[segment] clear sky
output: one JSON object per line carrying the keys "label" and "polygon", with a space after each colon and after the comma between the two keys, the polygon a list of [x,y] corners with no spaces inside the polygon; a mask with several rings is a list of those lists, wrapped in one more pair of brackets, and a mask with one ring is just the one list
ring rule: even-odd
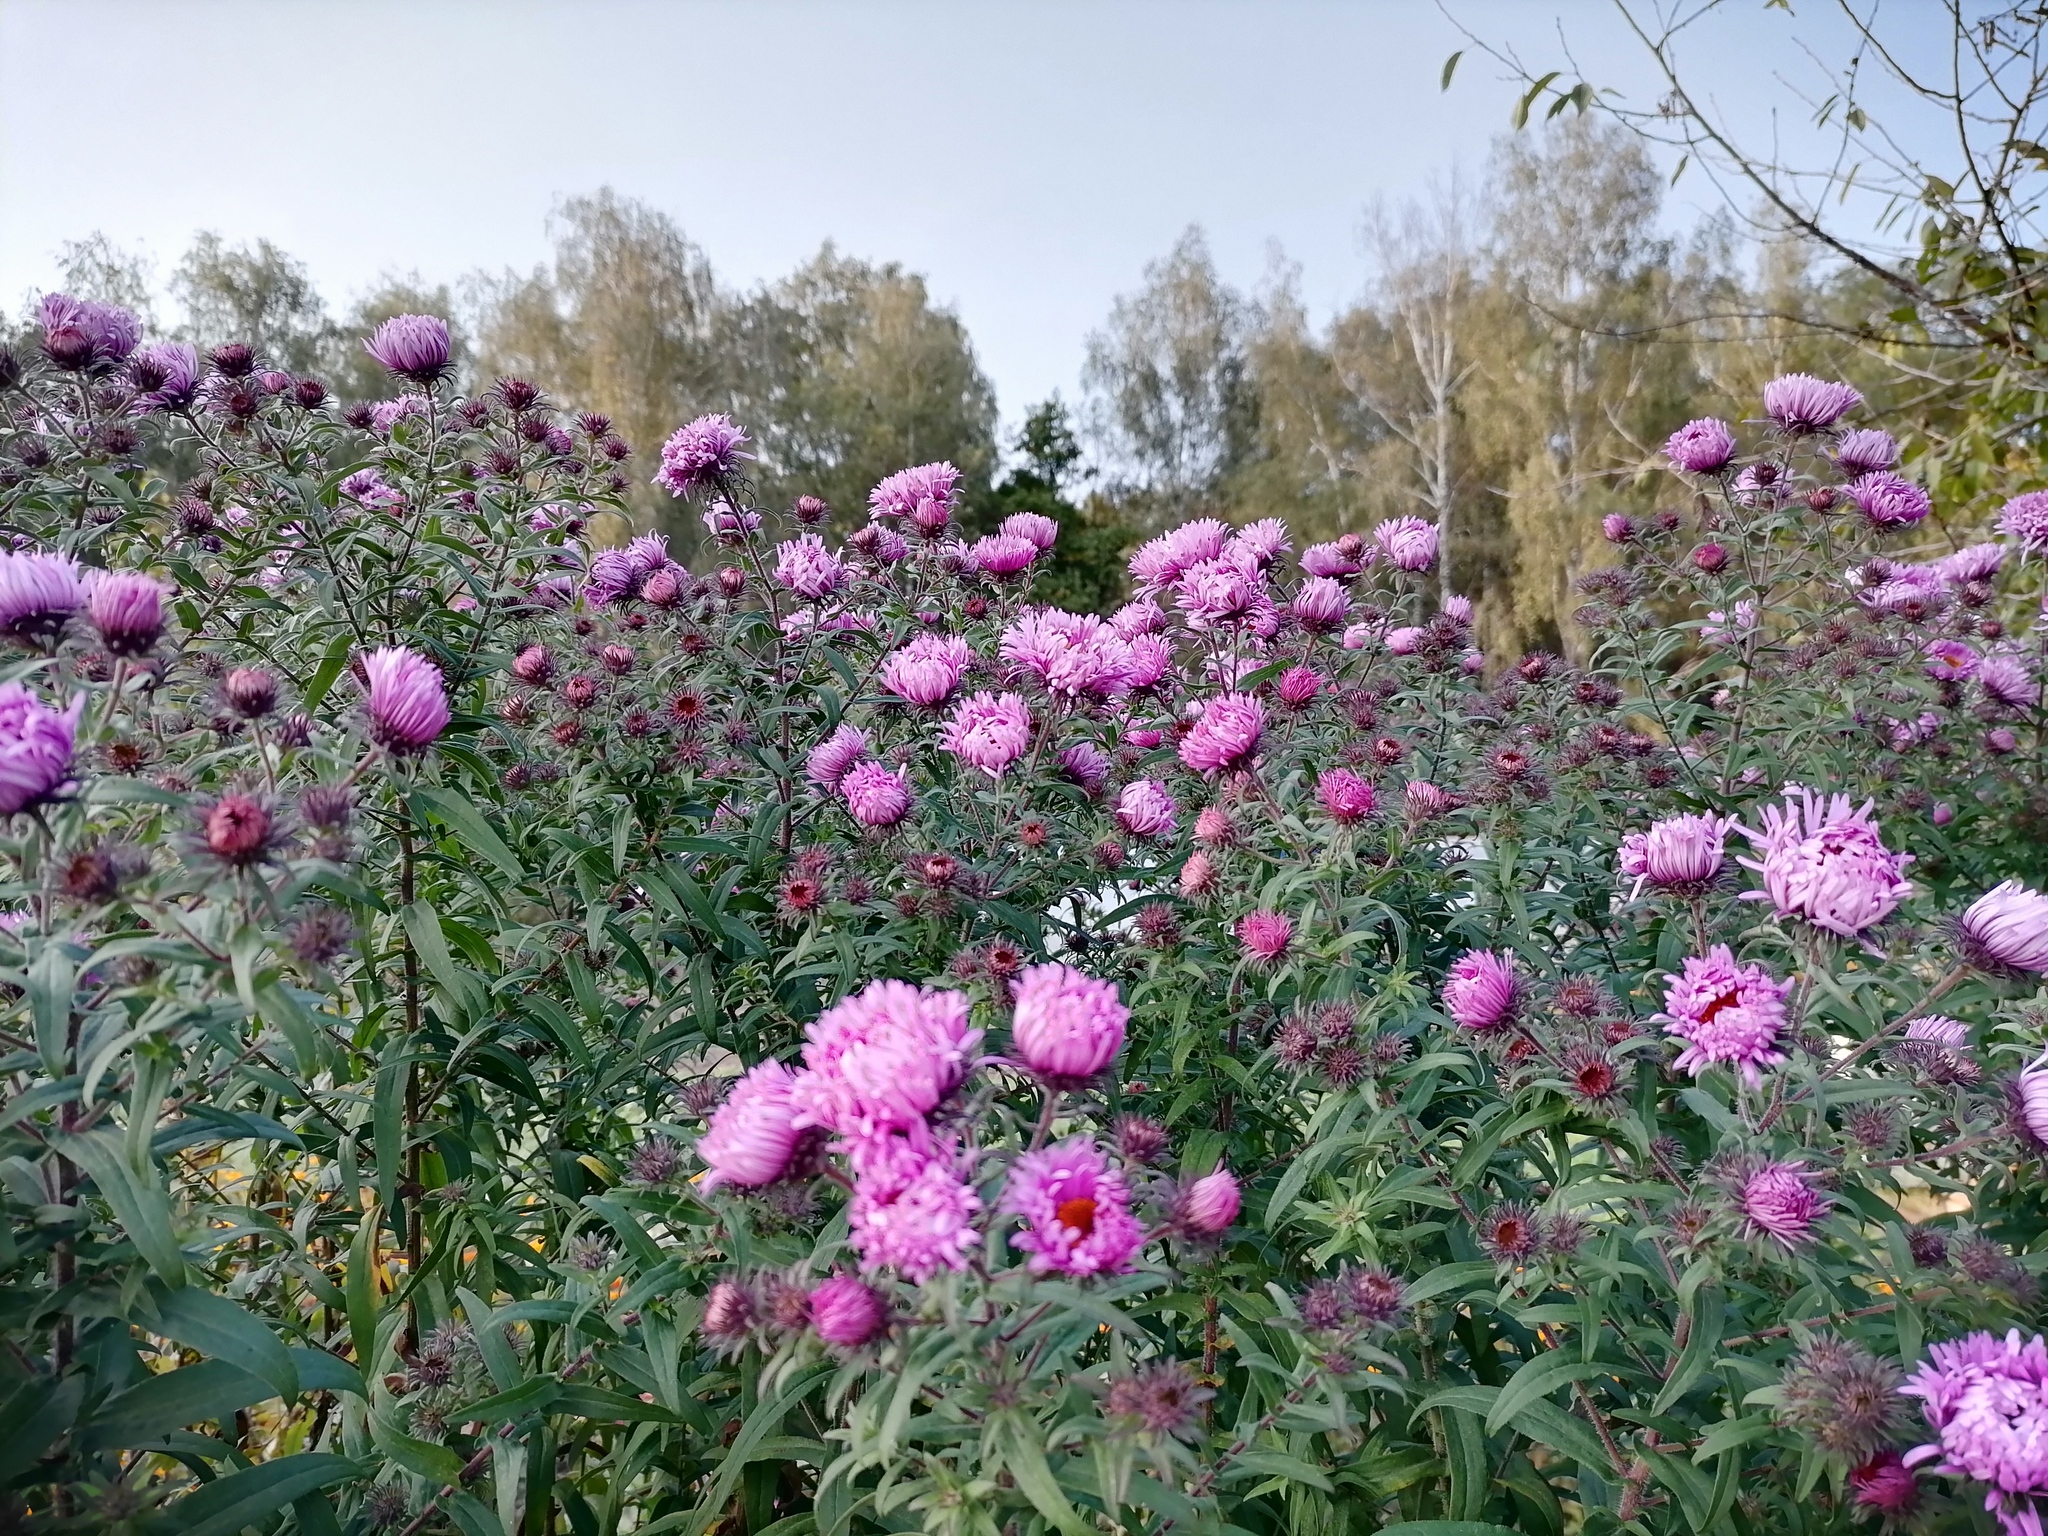
{"label": "clear sky", "polygon": [[[335,308],[389,270],[450,281],[475,268],[530,267],[546,254],[545,216],[557,198],[607,185],[666,210],[706,249],[722,282],[744,287],[784,272],[830,238],[852,254],[908,264],[966,321],[1009,421],[1055,387],[1074,397],[1087,333],[1188,223],[1201,222],[1229,279],[1254,286],[1276,246],[1301,265],[1304,293],[1319,316],[1360,290],[1369,276],[1357,233],[1369,200],[1415,194],[1455,164],[1475,173],[1513,100],[1498,68],[1468,56],[1447,95],[1438,80],[1458,33],[1433,0],[801,0],[494,0],[0,0],[0,301],[8,309],[52,279],[58,243],[96,230],[155,255],[160,280],[199,228],[239,241],[265,235],[304,261]],[[1560,30],[1588,75],[1653,100],[1640,55],[1606,0],[1445,0],[1459,21],[1536,59],[1558,58]],[[1839,22],[1819,0],[1802,0],[1796,21],[1753,0],[1732,0],[1694,48],[1726,105],[1755,126],[1774,94],[1771,69],[1805,69],[1790,41],[1839,39]],[[1714,196],[1692,177],[1675,194],[1675,219]]]}

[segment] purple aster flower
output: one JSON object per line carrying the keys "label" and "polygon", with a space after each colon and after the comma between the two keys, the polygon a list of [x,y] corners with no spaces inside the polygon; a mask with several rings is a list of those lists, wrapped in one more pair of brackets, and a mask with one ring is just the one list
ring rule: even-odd
{"label": "purple aster flower", "polygon": [[[1294,925],[1286,915],[1271,909],[1258,909],[1239,919],[1235,931],[1248,956],[1255,964],[1268,965],[1277,963],[1287,952],[1293,939]],[[1199,860],[1206,869],[1208,862],[1204,855],[1196,853],[1185,868],[1192,871]],[[1185,890],[1190,883],[1185,870],[1181,882]]]}
{"label": "purple aster flower", "polygon": [[1130,557],[1128,568],[1142,595],[1177,584],[1186,571],[1221,554],[1231,535],[1227,525],[1214,519],[1203,519],[1180,526],[1144,544]]}
{"label": "purple aster flower", "polygon": [[1091,795],[1099,794],[1107,781],[1111,765],[1107,756],[1094,743],[1083,741],[1061,751],[1058,759],[1062,773],[1080,785]]}
{"label": "purple aster flower", "polygon": [[1128,640],[1155,633],[1166,624],[1166,615],[1157,604],[1148,599],[1141,598],[1122,606],[1110,619],[1110,625],[1118,634]]}
{"label": "purple aster flower", "polygon": [[759,529],[762,524],[761,513],[750,509],[743,510],[721,499],[712,502],[701,514],[701,520],[708,533],[722,542],[736,544],[742,542],[747,535]]}
{"label": "purple aster flower", "polygon": [[1225,556],[1196,564],[1183,573],[1177,586],[1177,602],[1192,630],[1207,631],[1250,616],[1266,594],[1264,577],[1256,565]]}
{"label": "purple aster flower", "polygon": [[889,517],[916,518],[919,506],[929,501],[941,515],[936,519],[941,525],[957,511],[960,503],[962,474],[952,463],[943,461],[907,468],[887,477],[875,486],[869,496],[871,520]]}
{"label": "purple aster flower", "polygon": [[999,645],[1000,656],[1018,666],[1053,693],[1075,698],[1083,693],[1110,699],[1128,690],[1136,677],[1155,682],[1165,669],[1152,666],[1158,646],[1146,645],[1141,663],[1136,647],[1095,615],[1077,615],[1053,608],[1033,608],[1025,610],[1005,631]]}
{"label": "purple aster flower", "polygon": [[1326,577],[1310,577],[1298,588],[1290,605],[1290,610],[1303,629],[1313,633],[1324,633],[1343,627],[1348,611],[1348,595],[1339,581]]}
{"label": "purple aster flower", "polygon": [[1040,546],[1027,537],[1008,534],[996,534],[983,537],[970,548],[969,555],[976,567],[985,574],[1001,579],[1019,574],[1033,563],[1040,552]]}
{"label": "purple aster flower", "polygon": [[86,697],[76,695],[62,713],[50,709],[18,681],[0,684],[0,815],[11,816],[54,797],[64,786],[69,776],[78,724]]}
{"label": "purple aster flower", "polygon": [[1769,1162],[1749,1175],[1740,1186],[1737,1200],[1745,1218],[1745,1230],[1752,1235],[1767,1234],[1789,1248],[1811,1237],[1813,1228],[1833,1206],[1833,1200],[1814,1185],[1819,1174],[1807,1169],[1803,1161]]}
{"label": "purple aster flower", "polygon": [[1666,457],[1675,468],[1688,473],[1713,474],[1725,468],[1735,454],[1736,442],[1733,434],[1725,424],[1714,418],[1701,418],[1691,421],[1670,435],[1664,449]]}
{"label": "purple aster flower", "polygon": [[140,341],[141,327],[137,317],[125,309],[55,293],[43,296],[38,311],[45,354],[59,367],[75,370],[107,366],[127,358]]}
{"label": "purple aster flower", "polygon": [[1954,585],[1989,580],[2000,571],[2005,551],[1998,543],[1982,543],[1966,547],[1936,562],[1933,568],[1944,582]]}
{"label": "purple aster flower", "polygon": [[76,561],[69,556],[30,551],[14,552],[0,550],[0,629],[23,639],[45,639],[54,636],[87,599]]}
{"label": "purple aster flower", "polygon": [[1787,1058],[1777,1045],[1788,1023],[1784,1000],[1793,984],[1775,980],[1762,964],[1737,965],[1727,945],[1715,945],[1705,957],[1687,956],[1680,974],[1667,976],[1663,1013],[1656,1016],[1669,1034],[1686,1043],[1673,1065],[1698,1077],[1714,1064],[1732,1066],[1752,1088],[1761,1083],[1761,1068],[1782,1065]]}
{"label": "purple aster flower", "polygon": [[991,777],[1001,777],[1007,767],[1023,755],[1029,744],[1031,724],[1029,709],[1021,696],[1013,693],[996,694],[984,690],[959,704],[941,732],[941,747]]}
{"label": "purple aster flower", "polygon": [[808,599],[817,600],[836,592],[847,583],[850,574],[818,535],[807,533],[777,546],[776,580],[785,587]]}
{"label": "purple aster flower", "polygon": [[871,1137],[922,1129],[926,1117],[964,1080],[983,1032],[969,1027],[969,999],[961,992],[920,987],[898,980],[881,980],[838,1002],[806,1028],[805,1069],[791,1088],[791,1100],[796,1128],[816,1126],[842,1136]]}
{"label": "purple aster flower", "polygon": [[886,658],[879,674],[882,685],[907,703],[932,708],[952,695],[974,656],[966,641],[957,637],[920,634]]}
{"label": "purple aster flower", "polygon": [[1011,1245],[1032,1255],[1028,1266],[1033,1274],[1059,1273],[1077,1276],[1127,1272],[1144,1239],[1143,1228],[1129,1210],[1129,1188],[1096,1145],[1086,1138],[1074,1138],[1020,1156],[1011,1167],[1000,1209],[1023,1218],[1027,1229],[1011,1237]]}
{"label": "purple aster flower", "polygon": [[1962,682],[1967,680],[1974,674],[1979,658],[1977,652],[1966,643],[1956,640],[1936,640],[1925,646],[1923,655],[1927,658],[1923,669],[1927,676],[1938,681]]}
{"label": "purple aster flower", "polygon": [[1000,535],[1026,539],[1042,552],[1052,548],[1058,536],[1060,524],[1052,518],[1038,513],[1025,512],[1011,515],[1003,520],[998,529]]}
{"label": "purple aster flower", "polygon": [[451,719],[440,669],[407,647],[382,647],[362,659],[368,682],[368,712],[372,739],[397,754],[418,752],[435,742]]}
{"label": "purple aster flower", "polygon": [[1853,476],[1892,468],[1899,461],[1900,451],[1897,443],[1890,434],[1880,429],[1870,428],[1847,431],[1837,442],[1835,457],[1837,466],[1845,474]]}
{"label": "purple aster flower", "polygon": [[868,742],[864,733],[850,724],[841,723],[833,732],[811,749],[806,761],[807,778],[824,789],[836,788],[847,773],[867,752]]}
{"label": "purple aster flower", "polygon": [[1417,517],[1398,517],[1381,522],[1373,531],[1374,540],[1396,568],[1408,572],[1426,572],[1435,564],[1438,554],[1438,534],[1434,525]]}
{"label": "purple aster flower", "polygon": [[2026,661],[2016,654],[2002,652],[1982,658],[1976,666],[1974,677],[1978,685],[1993,703],[2013,709],[2032,708],[2040,702],[2040,689]]}
{"label": "purple aster flower", "polygon": [[1467,951],[1451,964],[1440,996],[1446,1011],[1461,1028],[1486,1032],[1513,1021],[1520,1001],[1520,985],[1508,952]]}
{"label": "purple aster flower", "polygon": [[196,350],[186,343],[159,343],[142,349],[129,360],[129,379],[139,392],[129,408],[134,415],[142,415],[179,410],[189,406],[197,396],[200,374]]}
{"label": "purple aster flower", "polygon": [[665,442],[660,454],[661,463],[653,481],[678,498],[704,488],[716,488],[722,481],[738,472],[741,461],[754,457],[743,451],[749,439],[744,430],[722,413],[702,415],[674,431]]}
{"label": "purple aster flower", "polygon": [[87,610],[106,650],[115,656],[133,657],[147,654],[161,637],[165,624],[163,606],[166,588],[153,578],[137,571],[98,573],[90,583]]}
{"label": "purple aster flower", "polygon": [[394,375],[425,387],[445,377],[451,370],[451,341],[447,322],[439,317],[402,314],[384,321],[363,344],[366,352]]}
{"label": "purple aster flower", "polygon": [[1999,528],[2002,533],[2021,542],[2027,551],[2048,551],[2048,491],[2031,491],[2015,496],[2006,502],[1999,515]]}
{"label": "purple aster flower", "polygon": [[1824,796],[1799,786],[1787,786],[1784,806],[1765,805],[1762,831],[1737,827],[1762,857],[1737,861],[1761,875],[1765,890],[1746,894],[1744,899],[1771,900],[1777,917],[1797,916],[1842,937],[1852,937],[1890,916],[1913,889],[1902,873],[1914,857],[1886,850],[1872,815],[1873,800],[1853,810],[1847,795]]}
{"label": "purple aster flower", "polygon": [[2007,1536],[2039,1536],[2042,1526],[2039,1498],[2048,1495],[2048,1346],[2038,1334],[2029,1338],[2013,1327],[2003,1339],[1987,1331],[1932,1345],[1920,1370],[1899,1389],[1903,1395],[1920,1399],[1925,1419],[1938,1438],[1907,1453],[1903,1464],[1912,1467],[1934,1462],[1932,1470],[1943,1475],[1969,1478],[1986,1486],[1984,1508],[1998,1518]]}
{"label": "purple aster flower", "polygon": [[876,761],[862,761],[846,771],[838,786],[850,812],[858,822],[867,827],[890,827],[902,820],[912,805],[907,766],[892,771]]}
{"label": "purple aster flower", "polygon": [[1824,381],[1804,373],[1793,373],[1774,379],[1763,388],[1764,412],[1783,429],[1794,434],[1816,433],[1832,427],[1843,415],[1863,402],[1861,394],[1847,383]]}
{"label": "purple aster flower", "polygon": [[1267,565],[1280,554],[1291,549],[1291,538],[1286,523],[1277,517],[1257,520],[1239,529],[1226,546],[1226,550],[1236,553],[1258,566]]}
{"label": "purple aster flower", "polygon": [[1209,700],[1190,731],[1179,744],[1178,753],[1184,765],[1197,772],[1210,773],[1244,766],[1258,749],[1265,721],[1264,708],[1254,695],[1227,692]]}
{"label": "purple aster flower", "polygon": [[714,1114],[697,1148],[709,1170],[697,1188],[707,1194],[726,1184],[753,1188],[776,1181],[785,1174],[798,1146],[799,1129],[793,1122],[791,1095],[796,1076],[781,1062],[770,1060],[759,1064],[741,1078]]}
{"label": "purple aster flower", "polygon": [[370,426],[376,434],[388,436],[401,420],[424,417],[428,414],[428,403],[423,395],[408,393],[393,400],[379,402],[371,408]]}
{"label": "purple aster flower", "polygon": [[1904,1032],[1904,1038],[1910,1041],[1929,1042],[1946,1050],[1961,1050],[1968,1046],[1968,1027],[1960,1021],[1945,1016],[1934,1015],[1917,1017],[1909,1021]]}
{"label": "purple aster flower", "polygon": [[888,1331],[888,1302],[882,1294],[853,1276],[837,1275],[820,1282],[808,1295],[811,1323],[822,1342],[840,1349],[859,1349]]}
{"label": "purple aster flower", "polygon": [[961,1270],[982,1240],[974,1222],[983,1204],[960,1170],[961,1157],[957,1144],[926,1139],[921,1145],[900,1136],[859,1140],[850,1149],[855,1188],[848,1208],[849,1238],[866,1273],[890,1268],[914,1285],[922,1285],[943,1270]]}
{"label": "purple aster flower", "polygon": [[1177,830],[1177,805],[1163,784],[1151,779],[1139,779],[1125,786],[1119,798],[1115,812],[1116,819],[1126,832],[1139,837],[1169,836]]}
{"label": "purple aster flower", "polygon": [[2016,1073],[2006,1083],[2008,1114],[2012,1128],[2022,1143],[2037,1155],[2048,1155],[2048,1055],[2044,1055]]}
{"label": "purple aster flower", "polygon": [[405,499],[403,493],[387,484],[378,468],[368,467],[344,477],[337,487],[337,495],[367,508],[384,508],[402,505]]}
{"label": "purple aster flower", "polygon": [[1025,968],[1016,979],[1011,1046],[1019,1061],[1036,1075],[1060,1087],[1080,1086],[1110,1066],[1123,1043],[1130,1010],[1121,1003],[1115,983],[1096,979],[1063,964],[1050,963]]}
{"label": "purple aster flower", "polygon": [[1340,825],[1352,825],[1371,814],[1375,805],[1375,794],[1372,784],[1348,770],[1340,768],[1327,768],[1322,771],[1317,780],[1317,798],[1324,811]]}
{"label": "purple aster flower", "polygon": [[1619,865],[1622,876],[1633,878],[1632,901],[1646,883],[1665,893],[1690,898],[1704,893],[1716,881],[1725,864],[1725,834],[1736,825],[1732,818],[1711,815],[1683,814],[1654,823],[1646,832],[1629,834],[1620,846]]}
{"label": "purple aster flower", "polygon": [[1846,492],[1873,526],[1881,530],[1911,525],[1923,520],[1931,512],[1931,499],[1925,490],[1891,471],[1876,471],[1861,476],[1846,487]]}
{"label": "purple aster flower", "polygon": [[2048,897],[2010,879],[1977,899],[1958,922],[1958,940],[1966,958],[1979,967],[1992,972],[2028,971],[2037,973],[2048,972]]}
{"label": "purple aster flower", "polygon": [[1306,575],[1344,581],[1356,576],[1376,558],[1377,550],[1361,542],[1357,552],[1349,552],[1340,541],[1315,545],[1303,550],[1299,564]]}

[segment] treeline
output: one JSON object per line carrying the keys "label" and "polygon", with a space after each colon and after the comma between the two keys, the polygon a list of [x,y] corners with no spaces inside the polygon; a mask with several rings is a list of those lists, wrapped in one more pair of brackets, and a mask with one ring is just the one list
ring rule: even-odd
{"label": "treeline", "polygon": [[[901,265],[850,258],[829,245],[788,276],[743,292],[720,284],[709,259],[667,215],[607,190],[563,202],[552,219],[553,257],[532,272],[477,273],[451,286],[392,279],[337,313],[294,258],[265,241],[239,248],[202,234],[169,278],[183,336],[203,346],[237,339],[353,398],[386,388],[357,339],[389,314],[422,309],[454,319],[463,368],[477,380],[518,373],[579,407],[606,412],[648,464],[673,425],[706,410],[730,411],[756,434],[763,499],[819,494],[854,519],[872,483],[906,464],[947,457],[965,470],[978,523],[1027,507],[1060,515],[1069,532],[1042,584],[1049,599],[1084,608],[1118,600],[1123,552],[1139,537],[1189,515],[1285,516],[1302,536],[1326,537],[1401,513],[1431,518],[1443,532],[1445,589],[1475,596],[1488,650],[1577,649],[1575,578],[1608,557],[1596,531],[1605,512],[1649,512],[1670,488],[1657,472],[1657,449],[1672,427],[1697,414],[1737,414],[1768,377],[1795,367],[1848,375],[1880,398],[1905,386],[1899,358],[1859,351],[1856,326],[1882,303],[1870,282],[1812,262],[1798,242],[1740,238],[1725,218],[1676,236],[1665,220],[1663,179],[1635,135],[1590,115],[1501,141],[1477,185],[1449,182],[1426,204],[1372,210],[1364,230],[1372,282],[1357,302],[1320,325],[1304,309],[1293,270],[1278,262],[1249,294],[1223,282],[1198,227],[1151,266],[1090,339],[1076,421],[1056,399],[1029,410],[1021,434],[999,445],[997,401],[962,322]],[[140,263],[96,237],[66,248],[62,278],[72,289],[148,311],[153,294]],[[647,473],[635,473],[635,519],[695,541]]]}

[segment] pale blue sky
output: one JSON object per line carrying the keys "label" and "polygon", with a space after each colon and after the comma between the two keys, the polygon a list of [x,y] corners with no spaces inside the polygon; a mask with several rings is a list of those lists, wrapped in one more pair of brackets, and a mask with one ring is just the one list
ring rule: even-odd
{"label": "pale blue sky", "polygon": [[[1371,197],[1413,195],[1457,163],[1473,173],[1506,123],[1512,94],[1495,67],[1468,56],[1448,95],[1437,81],[1458,34],[1432,0],[1094,0],[776,0],[723,4],[660,0],[125,0],[0,0],[0,304],[49,282],[58,243],[94,230],[156,255],[160,278],[197,229],[272,239],[304,260],[336,307],[388,269],[449,281],[476,267],[530,266],[546,253],[544,218],[556,198],[607,184],[668,211],[708,252],[722,281],[743,287],[785,271],[830,237],[852,254],[907,263],[965,318],[1009,420],[1055,387],[1074,397],[1086,334],[1189,222],[1204,224],[1227,277],[1254,286],[1275,244],[1302,267],[1302,290],[1319,316],[1360,291],[1369,275],[1357,232]],[[1833,6],[1802,0],[1795,20],[1751,0],[1733,0],[1693,47],[1723,102],[1752,126],[1769,123],[1770,61],[1807,73],[1792,39],[1838,40]],[[1646,100],[1655,95],[1607,0],[1446,0],[1461,21],[1538,59],[1557,57],[1560,26],[1586,72]],[[1679,221],[1713,200],[1706,183],[1689,177],[1674,196]]]}

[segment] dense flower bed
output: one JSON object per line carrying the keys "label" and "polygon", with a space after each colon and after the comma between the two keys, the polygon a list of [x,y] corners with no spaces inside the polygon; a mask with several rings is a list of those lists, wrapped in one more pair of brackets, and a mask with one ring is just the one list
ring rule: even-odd
{"label": "dense flower bed", "polygon": [[1436,598],[1436,529],[1411,517],[1297,551],[1282,523],[1189,522],[1133,553],[1131,601],[1107,618],[1034,606],[1030,576],[1060,528],[1027,512],[968,542],[951,465],[905,468],[858,509],[754,504],[743,428],[705,416],[663,444],[655,478],[698,516],[724,563],[689,571],[659,534],[597,544],[633,456],[601,416],[567,416],[520,379],[458,397],[439,320],[400,316],[366,342],[403,392],[348,411],[244,349],[147,344],[125,313],[52,295],[34,351],[1,355],[0,804],[6,823],[1,1463],[14,1520],[69,1531],[902,1531],[1820,1531],[1875,1520],[2039,1532],[2048,1366],[2032,1326],[2048,1115],[2048,902],[2039,880],[2042,625],[2029,557],[2048,551],[2048,495],[2017,496],[1985,543],[1913,548],[1931,508],[1846,385],[1776,380],[1753,431],[1694,421],[1668,445],[1690,504],[1645,524],[1607,519],[1616,562],[1583,578],[1592,661],[1478,655],[1468,600]]}

